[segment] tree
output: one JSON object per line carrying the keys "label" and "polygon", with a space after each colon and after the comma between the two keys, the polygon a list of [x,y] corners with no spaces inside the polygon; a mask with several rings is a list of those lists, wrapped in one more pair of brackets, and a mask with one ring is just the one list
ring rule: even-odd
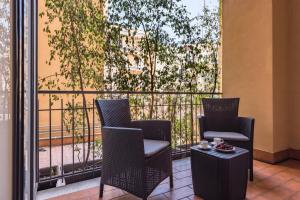
{"label": "tree", "polygon": [[137,78],[134,74],[130,73],[130,69],[127,67],[131,64],[128,59],[128,53],[125,52],[121,44],[122,40],[122,28],[106,21],[106,27],[104,37],[106,42],[104,44],[104,65],[106,69],[106,75],[105,80],[106,89],[111,91],[116,89],[122,91],[132,91],[136,87],[138,87],[136,82]]}
{"label": "tree", "polygon": [[[91,129],[87,98],[83,91],[90,89],[102,90],[104,84],[103,77],[104,69],[103,65],[104,53],[103,55],[104,40],[103,36],[106,25],[103,11],[104,5],[104,0],[97,1],[91,0],[45,0],[46,12],[40,13],[41,18],[45,16],[47,20],[45,24],[44,32],[48,34],[48,44],[51,49],[50,57],[47,63],[49,67],[56,58],[60,62],[59,71],[53,75],[40,78],[40,88],[45,87],[49,89],[81,91],[81,95],[73,95],[73,101],[65,103],[72,111],[76,110],[76,125],[82,125],[87,127],[88,145],[88,150],[85,159],[85,164],[88,161],[91,147]],[[69,112],[64,121],[67,127],[71,127],[70,120],[75,117]],[[82,106],[75,100],[82,97]],[[54,100],[57,99],[54,95]],[[58,26],[56,29],[55,24]]]}
{"label": "tree", "polygon": [[[160,99],[153,94],[157,91],[185,91],[196,92],[207,91],[215,93],[217,89],[219,73],[218,56],[220,41],[219,12],[205,9],[202,15],[191,18],[180,0],[108,0],[108,14],[103,13],[104,0],[97,1],[91,0],[46,0],[46,13],[41,13],[41,17],[48,17],[44,31],[48,34],[49,45],[51,49],[50,57],[48,63],[49,67],[56,58],[60,61],[60,70],[53,75],[41,78],[40,86],[58,90],[65,89],[78,90],[82,92],[89,89],[100,90],[147,91],[151,95],[145,98],[150,104],[147,118],[153,118],[155,111],[155,105]],[[88,153],[84,163],[87,163],[89,157],[91,133],[88,104],[85,94],[80,95],[73,95],[74,100],[82,98],[82,106],[76,101],[66,103],[69,112],[64,119],[68,131],[74,130],[74,124],[69,122],[75,121],[77,126],[87,125],[88,133]],[[181,101],[186,102],[191,97],[180,97],[176,96],[165,98],[169,105],[175,105],[168,108],[169,117],[176,126],[176,118],[179,108],[176,104]],[[138,73],[134,73],[131,68],[135,66],[141,67]],[[189,120],[190,113],[185,111],[185,120]],[[52,28],[55,23],[59,24],[58,28]],[[80,141],[81,133],[76,131]],[[186,127],[187,131],[194,127]],[[141,112],[135,110],[137,114]],[[75,109],[76,120],[74,116]],[[53,96],[54,100],[58,99]]]}
{"label": "tree", "polygon": [[[187,12],[184,6],[180,6],[179,1],[161,0],[156,1],[150,0],[140,1],[142,0],[125,0],[121,1],[117,0],[109,0],[108,19],[111,23],[123,28],[122,29],[126,34],[123,38],[125,45],[129,47],[129,53],[139,62],[143,62],[144,64],[142,71],[138,77],[138,81],[134,81],[139,86],[138,89],[145,91],[153,92],[163,88],[164,84],[158,79],[158,74],[163,75],[163,72],[160,72],[161,68],[165,70],[170,69],[175,70],[178,65],[176,57],[176,37],[184,33],[189,26],[189,20],[186,14]],[[150,119],[153,114],[154,94],[151,98],[150,115]],[[164,83],[172,81],[172,77],[165,76],[169,80],[163,80]],[[174,34],[173,38],[170,33]]]}
{"label": "tree", "polygon": [[[123,48],[124,55],[134,57],[134,61],[143,62],[143,67],[138,75],[131,73],[130,68],[135,64],[128,62],[128,66],[119,67],[117,64],[113,74],[115,87],[122,90],[140,90],[150,92],[151,98],[143,97],[149,104],[149,114],[148,118],[153,118],[153,113],[157,112],[155,103],[165,101],[154,95],[154,91],[180,91],[201,92],[205,91],[215,93],[217,89],[219,77],[219,68],[218,57],[220,42],[220,35],[219,14],[218,10],[211,10],[204,8],[203,13],[197,17],[191,18],[180,0],[171,1],[169,0],[160,0],[156,1],[146,0],[124,0],[122,1],[114,0],[109,1],[108,20],[113,24],[121,28],[123,32],[121,35],[121,45]],[[175,137],[181,131],[178,129],[180,121],[175,117],[179,115],[181,107],[176,105],[181,102],[194,101],[190,96],[176,96],[166,98],[169,116],[175,128]],[[183,120],[191,120],[191,114],[193,110],[184,113]],[[185,127],[186,131],[193,129],[193,125],[190,127]]]}
{"label": "tree", "polygon": [[220,11],[222,11],[217,9],[212,11],[208,10],[210,9],[204,8],[203,15],[199,17],[200,25],[202,32],[203,33],[199,32],[202,36],[201,40],[200,41],[205,50],[204,59],[205,63],[208,67],[208,70],[205,77],[205,82],[210,83],[205,89],[209,91],[214,94],[216,92],[220,75],[220,68],[218,60],[219,56],[220,46],[221,42],[220,41],[221,37],[220,24]]}
{"label": "tree", "polygon": [[[127,67],[124,65],[116,67],[112,76],[115,77],[114,82],[118,89],[150,91],[151,93],[158,91],[200,91],[207,90],[215,94],[219,76],[218,59],[219,42],[220,38],[219,15],[218,11],[211,11],[205,8],[202,15],[194,18],[190,17],[185,7],[181,4],[181,0],[169,1],[171,0],[125,0],[121,1],[117,0],[109,0],[108,18],[109,22],[121,28],[123,32],[120,40],[124,48],[123,52],[126,56],[131,55],[135,61],[143,63],[143,67],[138,75],[130,73],[130,67],[134,64],[129,62]],[[152,118],[155,98],[152,93],[150,111],[150,118]]]}
{"label": "tree", "polygon": [[182,65],[182,69],[181,78],[183,85],[182,89],[192,91],[190,92],[204,91],[216,93],[219,82],[220,72],[220,67],[218,62],[220,46],[220,18],[219,10],[209,10],[208,8],[204,7],[202,14],[192,19],[190,29],[186,35],[183,41],[180,50],[180,54],[184,55],[181,61]]}

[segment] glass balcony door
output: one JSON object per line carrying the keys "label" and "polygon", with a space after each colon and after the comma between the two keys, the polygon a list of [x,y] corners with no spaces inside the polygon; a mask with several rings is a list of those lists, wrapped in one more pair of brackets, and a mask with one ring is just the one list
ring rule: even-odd
{"label": "glass balcony door", "polygon": [[11,138],[12,130],[12,97],[11,70],[12,67],[11,62],[11,15],[10,0],[1,0],[0,3],[0,128],[1,132],[0,149],[1,154],[0,159],[1,166],[0,167],[0,183],[1,187],[0,192],[0,199],[11,199],[12,195],[12,184],[11,180],[12,170],[12,136]]}
{"label": "glass balcony door", "polygon": [[34,151],[35,147],[34,134],[35,136],[35,91],[36,87],[35,68],[35,54],[36,56],[35,32],[36,16],[34,11],[36,7],[36,2],[32,0],[0,0],[0,133],[1,137],[0,142],[0,186],[0,199],[12,199],[16,200],[27,199],[34,199],[35,183]]}

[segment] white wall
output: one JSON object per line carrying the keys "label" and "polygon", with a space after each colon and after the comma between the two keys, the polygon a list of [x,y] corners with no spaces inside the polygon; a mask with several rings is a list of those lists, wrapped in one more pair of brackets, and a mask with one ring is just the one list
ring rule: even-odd
{"label": "white wall", "polygon": [[10,76],[11,74],[10,51],[10,39],[11,35],[10,28],[10,0],[6,1],[1,1],[0,8],[0,22],[1,20],[0,27],[0,200],[8,200],[12,199],[12,168],[13,170],[12,161],[12,141],[11,110],[11,80]]}
{"label": "white wall", "polygon": [[6,120],[8,121],[2,121],[0,122],[0,126],[1,134],[0,132],[1,137],[0,142],[0,176],[0,199],[3,200],[8,200],[12,199],[12,149],[11,120]]}

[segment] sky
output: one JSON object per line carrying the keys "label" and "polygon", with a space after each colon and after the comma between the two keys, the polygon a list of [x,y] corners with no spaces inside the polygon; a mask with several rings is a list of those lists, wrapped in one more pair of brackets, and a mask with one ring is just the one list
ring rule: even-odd
{"label": "sky", "polygon": [[[187,7],[187,9],[191,16],[189,17],[192,18],[201,15],[202,11],[203,11],[204,5],[209,9],[218,9],[219,7],[219,1],[221,0],[181,0],[181,3]],[[172,35],[173,35],[172,32],[169,27],[165,27],[167,32],[168,32]]]}
{"label": "sky", "polygon": [[209,8],[217,8],[219,4],[219,0],[182,0],[182,3],[187,6],[187,10],[190,12],[192,17],[196,16],[201,13],[202,9],[203,11],[204,4]]}

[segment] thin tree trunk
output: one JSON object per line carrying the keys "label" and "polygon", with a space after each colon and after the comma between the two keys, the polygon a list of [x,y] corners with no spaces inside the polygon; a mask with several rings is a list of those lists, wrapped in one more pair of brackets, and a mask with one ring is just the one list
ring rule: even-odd
{"label": "thin tree trunk", "polygon": [[[176,137],[176,112],[177,108],[176,110],[177,104],[177,94],[175,97],[174,104],[172,101],[173,105],[172,104],[173,108],[173,112],[171,114],[171,120],[172,124],[174,127],[174,133],[173,133],[175,136],[175,141],[177,144]],[[174,141],[173,139],[172,141]]]}
{"label": "thin tree trunk", "polygon": [[143,22],[138,17],[134,16],[136,20],[141,22],[144,34],[145,34],[146,45],[147,47],[150,65],[150,88],[151,96],[150,107],[149,114],[150,120],[153,116],[154,106],[154,95],[153,93],[155,88],[154,86],[154,82],[155,70],[156,66],[154,66],[152,59],[151,49],[147,32],[146,28]]}
{"label": "thin tree trunk", "polygon": [[148,37],[147,31],[143,22],[141,21],[144,33],[145,33],[146,44],[148,52],[149,59],[150,65],[150,86],[151,98],[150,107],[149,116],[151,120],[153,116],[154,104],[154,95],[153,93],[155,88],[154,85],[155,68],[152,58],[151,49]]}
{"label": "thin tree trunk", "polygon": [[[90,121],[87,106],[87,102],[86,97],[84,93],[84,84],[82,74],[82,65],[79,48],[77,41],[75,29],[73,20],[71,20],[72,37],[73,37],[75,44],[76,52],[78,63],[78,72],[80,87],[80,91],[82,92],[83,102],[83,112],[85,112],[86,120],[87,120],[88,136],[88,149],[86,158],[84,162],[84,166],[86,166],[89,158],[91,147],[91,132]],[[72,16],[71,19],[73,19]],[[85,148],[85,147],[86,146],[82,147]],[[84,118],[83,120],[85,120]]]}
{"label": "thin tree trunk", "polygon": [[216,55],[216,53],[214,53],[214,83],[212,91],[212,98],[213,96],[216,92],[217,83],[218,75],[218,65]]}

